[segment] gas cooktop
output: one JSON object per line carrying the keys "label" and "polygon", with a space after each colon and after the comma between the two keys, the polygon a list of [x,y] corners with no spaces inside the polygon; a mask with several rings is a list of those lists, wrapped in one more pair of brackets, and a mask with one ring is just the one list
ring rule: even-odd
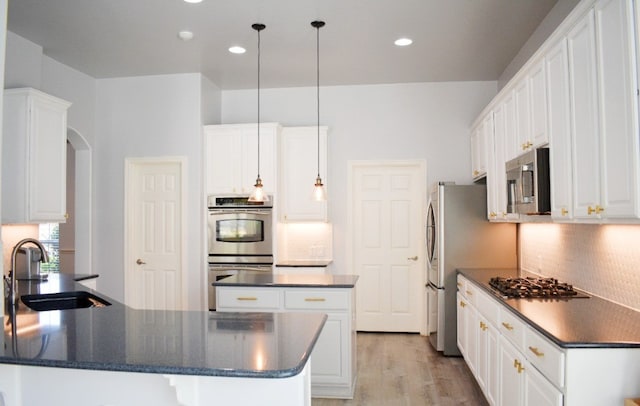
{"label": "gas cooktop", "polygon": [[532,277],[516,278],[494,277],[489,280],[490,286],[497,290],[502,297],[507,298],[532,298],[555,299],[583,298],[587,298],[590,296],[575,289],[569,283],[560,282],[554,278],[544,278]]}

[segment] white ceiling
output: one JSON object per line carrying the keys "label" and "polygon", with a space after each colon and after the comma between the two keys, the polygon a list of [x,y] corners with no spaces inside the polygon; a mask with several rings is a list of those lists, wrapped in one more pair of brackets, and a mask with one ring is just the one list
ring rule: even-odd
{"label": "white ceiling", "polygon": [[[257,35],[250,25],[259,21],[267,26],[261,34],[261,86],[267,88],[315,85],[316,33],[309,23],[317,18],[327,23],[320,31],[321,85],[371,84],[446,81],[497,80],[501,74],[557,0],[205,0],[199,4],[189,4],[181,0],[9,0],[8,30],[44,47],[45,55],[96,78],[103,78],[189,72],[201,72],[222,89],[255,88],[257,79]],[[412,37],[414,44],[404,48],[395,47],[392,42],[400,36]],[[196,35],[190,42],[184,42],[177,38],[178,31],[187,29]],[[248,49],[244,55],[232,55],[226,50],[232,45],[241,45]]]}

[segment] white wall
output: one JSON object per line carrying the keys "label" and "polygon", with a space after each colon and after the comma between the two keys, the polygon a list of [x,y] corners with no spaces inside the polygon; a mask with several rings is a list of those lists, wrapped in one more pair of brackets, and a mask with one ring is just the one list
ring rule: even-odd
{"label": "white wall", "polygon": [[498,80],[498,88],[502,89],[508,82],[521,68],[527,61],[540,47],[544,42],[563,21],[581,0],[559,0],[539,25],[529,39],[527,40],[518,53],[505,69]]}
{"label": "white wall", "polygon": [[129,157],[185,156],[187,160],[187,205],[186,244],[188,305],[190,309],[204,309],[202,289],[203,280],[201,230],[203,219],[202,191],[201,74],[179,74],[97,80],[95,159],[95,221],[94,225],[95,245],[94,267],[100,275],[99,289],[117,300],[124,301],[123,244],[124,228],[124,160]]}
{"label": "white wall", "polygon": [[[329,195],[329,211],[334,233],[334,273],[350,273],[344,266],[346,260],[347,204],[347,164],[349,160],[398,159],[426,159],[428,184],[440,180],[452,180],[462,184],[471,182],[469,131],[470,124],[497,92],[496,82],[481,82],[429,83],[321,87],[321,125],[329,126],[328,158],[329,162],[328,175],[323,175]],[[278,122],[285,126],[316,124],[316,88],[301,88],[265,89],[261,91],[261,121],[266,122]],[[256,90],[222,91],[222,122],[230,124],[256,122]]]}

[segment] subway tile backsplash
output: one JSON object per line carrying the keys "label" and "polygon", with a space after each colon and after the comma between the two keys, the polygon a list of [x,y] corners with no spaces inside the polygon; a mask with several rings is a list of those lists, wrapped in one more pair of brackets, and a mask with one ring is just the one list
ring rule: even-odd
{"label": "subway tile backsplash", "polygon": [[576,287],[607,299],[640,311],[640,226],[634,225],[549,224],[519,224],[520,267],[524,271],[555,278],[572,284]]}

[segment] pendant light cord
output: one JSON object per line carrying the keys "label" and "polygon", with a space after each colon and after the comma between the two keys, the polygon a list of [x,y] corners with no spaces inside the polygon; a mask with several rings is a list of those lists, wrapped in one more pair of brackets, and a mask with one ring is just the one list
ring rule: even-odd
{"label": "pendant light cord", "polygon": [[258,170],[258,178],[260,178],[260,58],[260,28],[258,28],[258,65],[257,96],[258,100],[257,101],[257,138],[258,156],[257,160]]}
{"label": "pendant light cord", "polygon": [[320,128],[319,130],[320,124],[320,102],[319,87],[320,79],[319,56],[319,32],[320,26],[316,26],[317,32],[317,65],[317,164],[318,172],[317,176],[320,177]]}
{"label": "pendant light cord", "polygon": [[317,178],[320,179],[320,96],[319,92],[320,78],[320,72],[319,59],[320,55],[319,48],[319,32],[320,28],[324,26],[326,22],[317,20],[310,23],[317,31],[317,41],[316,51],[317,83],[317,163],[318,171]]}

